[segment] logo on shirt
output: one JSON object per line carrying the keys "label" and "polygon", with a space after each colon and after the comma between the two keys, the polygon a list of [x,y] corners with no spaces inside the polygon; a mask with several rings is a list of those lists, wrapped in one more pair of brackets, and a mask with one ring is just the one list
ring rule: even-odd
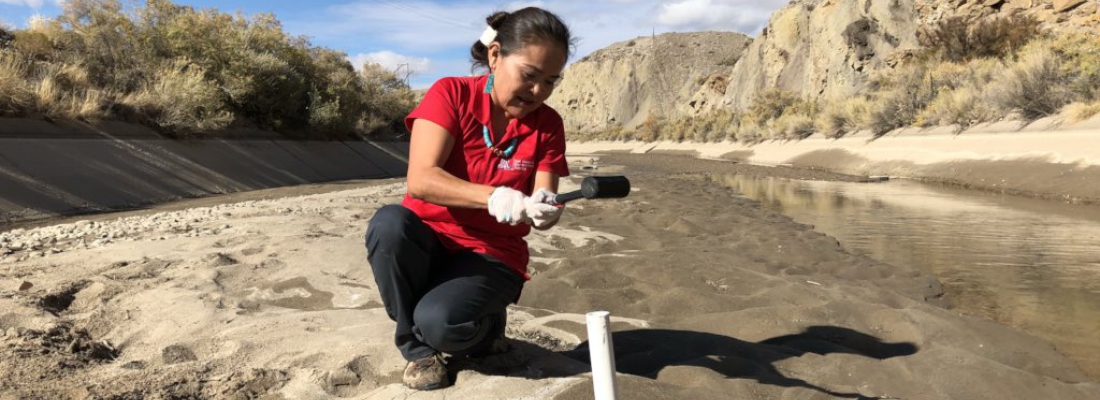
{"label": "logo on shirt", "polygon": [[520,171],[520,172],[529,170],[534,167],[534,163],[530,160],[508,159],[501,159],[498,165],[498,170],[509,171]]}

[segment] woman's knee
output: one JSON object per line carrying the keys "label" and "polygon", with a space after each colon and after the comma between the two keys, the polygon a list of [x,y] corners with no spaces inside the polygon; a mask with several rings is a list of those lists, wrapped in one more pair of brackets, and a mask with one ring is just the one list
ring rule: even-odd
{"label": "woman's knee", "polygon": [[478,345],[487,336],[489,327],[485,325],[487,318],[480,320],[469,318],[463,318],[452,313],[450,308],[443,305],[437,305],[429,307],[418,306],[414,314],[414,320],[423,342],[436,350],[449,353],[460,353],[468,350]]}
{"label": "woman's knee", "polygon": [[378,209],[368,224],[365,239],[368,248],[392,241],[386,239],[397,238],[405,236],[409,227],[417,217],[414,212],[400,205],[387,205]]}

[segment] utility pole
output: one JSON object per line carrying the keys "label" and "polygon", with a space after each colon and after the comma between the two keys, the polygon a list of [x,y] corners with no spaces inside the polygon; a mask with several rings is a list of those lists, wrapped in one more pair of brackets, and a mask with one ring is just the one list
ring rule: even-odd
{"label": "utility pole", "polygon": [[394,73],[395,76],[399,75],[402,67],[404,67],[406,72],[403,80],[406,86],[410,85],[409,84],[409,77],[412,73],[412,71],[409,63],[405,63],[403,64],[399,64],[395,70]]}

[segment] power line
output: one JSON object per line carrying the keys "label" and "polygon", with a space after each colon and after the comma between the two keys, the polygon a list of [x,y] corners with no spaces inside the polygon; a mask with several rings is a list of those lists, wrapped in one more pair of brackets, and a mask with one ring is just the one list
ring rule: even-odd
{"label": "power line", "polygon": [[474,24],[459,21],[439,16],[429,13],[424,10],[414,6],[407,4],[385,0],[372,0],[378,3],[390,6],[394,8],[412,12],[429,19],[449,25],[470,30],[475,30],[477,29]]}

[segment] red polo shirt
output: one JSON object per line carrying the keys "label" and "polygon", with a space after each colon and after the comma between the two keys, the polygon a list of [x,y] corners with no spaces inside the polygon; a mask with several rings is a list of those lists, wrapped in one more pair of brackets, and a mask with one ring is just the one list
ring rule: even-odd
{"label": "red polo shirt", "polygon": [[[510,121],[504,134],[491,132],[494,145],[502,150],[513,137],[518,139],[516,150],[509,160],[491,154],[483,139],[483,128],[490,124],[491,96],[483,92],[488,76],[475,77],[444,78],[436,82],[429,90],[417,108],[407,116],[405,122],[411,132],[414,120],[421,118],[431,121],[445,128],[456,141],[442,168],[450,174],[473,183],[510,187],[531,195],[535,171],[548,171],[566,177],[569,173],[564,155],[565,151],[564,128],[561,115],[545,104],[520,119]],[[498,259],[527,279],[526,271],[530,253],[523,237],[531,231],[528,223],[514,226],[499,223],[485,210],[441,206],[414,198],[406,194],[402,204],[414,212],[428,225],[434,229],[446,248],[452,252],[466,250],[489,255]]]}

